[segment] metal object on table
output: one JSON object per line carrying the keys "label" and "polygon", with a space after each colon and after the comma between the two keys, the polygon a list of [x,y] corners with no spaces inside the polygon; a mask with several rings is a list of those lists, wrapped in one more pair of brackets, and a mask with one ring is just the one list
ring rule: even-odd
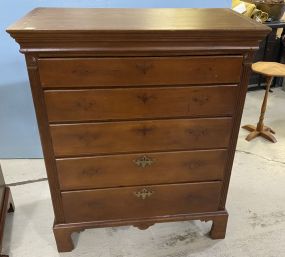
{"label": "metal object on table", "polygon": [[271,3],[261,2],[261,1],[255,3],[258,9],[259,9],[264,12],[268,13],[269,17],[274,21],[279,21],[282,17],[284,13],[285,9],[285,4],[284,2],[280,3]]}

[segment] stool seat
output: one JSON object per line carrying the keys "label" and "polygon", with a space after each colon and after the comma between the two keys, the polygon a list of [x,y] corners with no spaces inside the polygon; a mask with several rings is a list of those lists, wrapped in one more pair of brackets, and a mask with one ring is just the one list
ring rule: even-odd
{"label": "stool seat", "polygon": [[252,65],[252,70],[257,73],[262,74],[266,76],[275,77],[285,77],[285,65],[275,62],[257,62],[253,64]]}

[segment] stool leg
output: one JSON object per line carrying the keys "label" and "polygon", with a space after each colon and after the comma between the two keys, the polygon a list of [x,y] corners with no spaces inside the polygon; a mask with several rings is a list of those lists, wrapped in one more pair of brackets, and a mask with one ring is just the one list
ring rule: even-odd
{"label": "stool leg", "polygon": [[264,126],[264,130],[271,132],[273,134],[275,134],[275,131],[269,127],[268,126]]}
{"label": "stool leg", "polygon": [[241,128],[243,128],[251,132],[246,138],[247,141],[250,141],[255,138],[259,136],[260,136],[274,143],[277,142],[277,141],[273,135],[271,133],[275,134],[275,133],[270,127],[264,126],[264,118],[266,110],[268,97],[269,92],[270,88],[272,82],[274,77],[268,77],[267,79],[267,83],[266,90],[261,108],[261,110],[259,120],[256,127],[252,125],[246,125]]}
{"label": "stool leg", "polygon": [[258,131],[252,131],[246,138],[247,141],[251,141],[252,140],[260,135],[260,132]]}
{"label": "stool leg", "polygon": [[274,143],[278,142],[277,141],[275,137],[268,131],[261,131],[260,134],[262,137]]}
{"label": "stool leg", "polygon": [[274,77],[268,77],[267,80],[266,92],[265,93],[262,105],[261,110],[259,121],[257,125],[257,131],[263,131],[264,126],[264,122],[263,124],[266,109],[267,105],[268,95],[270,88],[272,82]]}
{"label": "stool leg", "polygon": [[256,131],[256,126],[252,125],[245,125],[241,128],[243,128],[251,132]]}

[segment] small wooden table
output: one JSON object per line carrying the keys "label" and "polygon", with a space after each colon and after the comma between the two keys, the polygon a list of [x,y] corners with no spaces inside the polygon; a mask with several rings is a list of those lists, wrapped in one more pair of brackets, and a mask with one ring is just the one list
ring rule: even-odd
{"label": "small wooden table", "polygon": [[278,63],[274,62],[257,62],[252,65],[252,70],[257,73],[264,75],[267,77],[267,83],[266,90],[261,110],[259,121],[256,126],[251,125],[247,125],[243,126],[243,128],[251,132],[246,138],[247,141],[250,141],[255,138],[259,136],[260,136],[274,143],[277,142],[276,138],[272,135],[276,133],[269,127],[265,126],[263,122],[267,104],[268,94],[274,77],[284,77],[285,75],[285,65],[283,64]]}

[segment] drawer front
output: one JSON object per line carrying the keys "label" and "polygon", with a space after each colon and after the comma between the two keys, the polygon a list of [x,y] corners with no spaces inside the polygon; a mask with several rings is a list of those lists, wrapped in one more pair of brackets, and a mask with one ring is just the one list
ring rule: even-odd
{"label": "drawer front", "polygon": [[158,153],[136,154],[92,157],[80,158],[60,159],[56,160],[61,190],[89,189],[109,187],[139,185],[160,184],[171,183],[222,180],[227,153],[227,150],[209,150],[207,151],[190,151],[180,152]]}
{"label": "drawer front", "polygon": [[60,58],[40,59],[38,63],[41,83],[43,87],[72,87],[113,86],[151,85],[197,84],[239,83],[242,64],[242,56],[204,56],[202,57],[156,57],[110,58]]}
{"label": "drawer front", "polygon": [[86,90],[55,90],[45,92],[45,98],[47,106],[48,117],[50,122],[70,121],[103,120],[142,118],[173,117],[225,115],[231,115],[234,110],[237,86],[202,86],[200,87],[164,88],[108,89]]}
{"label": "drawer front", "polygon": [[232,123],[232,118],[214,118],[210,119],[189,119],[167,120],[144,121],[115,122],[60,125],[50,125],[51,134],[52,138],[55,155],[58,157],[83,155],[134,152],[165,151],[198,149],[217,148],[221,148],[228,147]]}
{"label": "drawer front", "polygon": [[122,219],[151,217],[168,215],[183,214],[217,211],[219,203],[222,182],[207,182],[205,183],[193,183],[183,184],[161,185],[142,187],[130,187],[92,190],[63,192],[62,197],[64,213],[66,222],[80,222],[89,221]]}

